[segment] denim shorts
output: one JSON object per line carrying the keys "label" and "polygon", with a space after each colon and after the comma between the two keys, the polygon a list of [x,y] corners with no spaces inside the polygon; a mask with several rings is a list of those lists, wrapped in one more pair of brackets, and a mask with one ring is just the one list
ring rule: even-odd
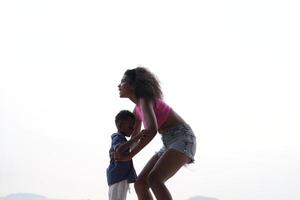
{"label": "denim shorts", "polygon": [[158,156],[160,156],[169,149],[174,149],[183,153],[188,156],[191,160],[190,159],[189,163],[193,163],[196,150],[196,138],[191,127],[187,124],[181,124],[177,126],[170,129],[162,134],[162,138],[163,146],[158,153]]}

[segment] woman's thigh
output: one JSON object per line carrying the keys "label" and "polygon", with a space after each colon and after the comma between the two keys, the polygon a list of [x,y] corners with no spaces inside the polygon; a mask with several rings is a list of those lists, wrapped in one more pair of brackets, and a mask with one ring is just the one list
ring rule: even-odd
{"label": "woman's thigh", "polygon": [[138,180],[140,181],[143,180],[147,180],[147,178],[150,172],[153,168],[159,159],[160,157],[156,152],[156,154],[152,156],[152,157],[147,163],[142,170],[138,176]]}
{"label": "woman's thigh", "polygon": [[170,178],[184,165],[190,161],[190,159],[188,156],[181,152],[171,148],[172,149],[169,149],[163,154],[161,156],[158,160],[155,165],[152,169],[150,173],[150,177],[156,180],[158,180],[164,182],[168,180]]}

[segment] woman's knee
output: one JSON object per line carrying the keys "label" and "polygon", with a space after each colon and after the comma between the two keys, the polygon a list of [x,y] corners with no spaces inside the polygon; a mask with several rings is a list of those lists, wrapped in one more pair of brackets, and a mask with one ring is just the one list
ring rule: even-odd
{"label": "woman's knee", "polygon": [[149,175],[148,176],[148,183],[151,188],[159,183],[163,183],[163,181],[160,177],[159,173],[154,171],[152,173],[151,171]]}
{"label": "woman's knee", "polygon": [[135,190],[142,190],[147,189],[149,188],[147,178],[145,177],[138,177],[135,183],[134,184]]}

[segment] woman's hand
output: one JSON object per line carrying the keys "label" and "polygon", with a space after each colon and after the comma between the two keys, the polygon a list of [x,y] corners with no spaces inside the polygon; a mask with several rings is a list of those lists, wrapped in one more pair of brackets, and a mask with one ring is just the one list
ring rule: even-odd
{"label": "woman's hand", "polygon": [[146,129],[144,129],[138,134],[141,134],[140,140],[144,140],[145,138],[149,137],[150,133],[150,131]]}
{"label": "woman's hand", "polygon": [[146,136],[147,138],[148,130],[145,129],[141,131],[130,139],[131,140],[134,142],[137,142],[139,140],[143,140]]}
{"label": "woman's hand", "polygon": [[143,135],[140,131],[139,133],[133,136],[132,136],[130,140],[133,142],[137,142],[142,136]]}

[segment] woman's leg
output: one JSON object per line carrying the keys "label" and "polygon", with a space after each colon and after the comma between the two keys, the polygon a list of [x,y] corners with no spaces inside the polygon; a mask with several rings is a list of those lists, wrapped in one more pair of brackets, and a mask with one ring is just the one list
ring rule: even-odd
{"label": "woman's leg", "polygon": [[152,169],[148,176],[149,185],[155,196],[157,200],[169,200],[173,199],[170,193],[166,187],[164,183],[170,178],[185,164],[190,160],[190,158],[184,154],[174,149],[169,149],[161,156]]}
{"label": "woman's leg", "polygon": [[139,200],[153,200],[152,196],[149,189],[148,176],[154,165],[155,165],[159,158],[158,154],[155,154],[148,162],[145,166],[141,172],[138,176],[137,180],[134,185],[135,189],[136,192]]}

